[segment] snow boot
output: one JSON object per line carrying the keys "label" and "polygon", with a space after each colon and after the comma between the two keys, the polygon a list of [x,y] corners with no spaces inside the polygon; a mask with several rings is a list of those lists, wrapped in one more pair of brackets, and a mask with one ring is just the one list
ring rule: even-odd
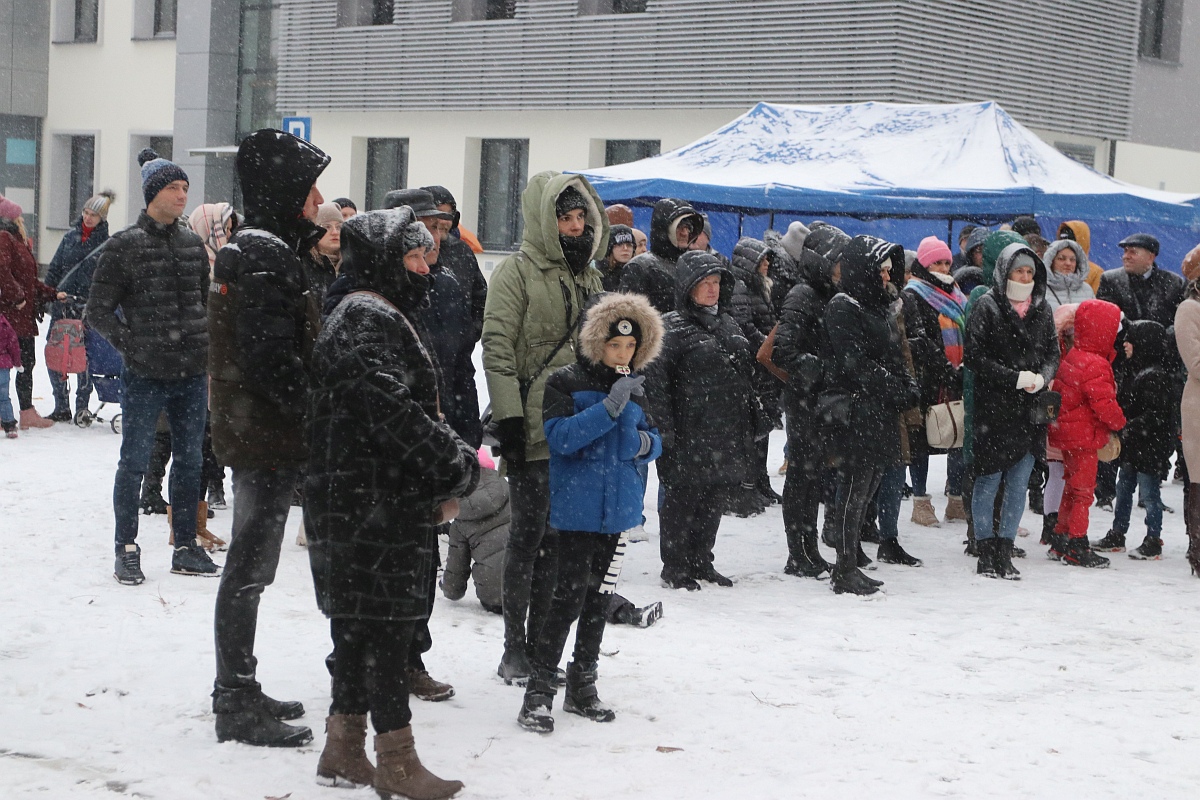
{"label": "snow boot", "polygon": [[365,753],[365,743],[367,719],[366,715],[332,715],[326,718],[326,741],[318,762],[316,782],[324,787],[355,788],[374,785],[376,771]]}
{"label": "snow boot", "polygon": [[831,565],[823,558],[819,550],[817,533],[815,528],[800,530],[798,525],[791,523],[785,518],[785,534],[789,556],[784,569],[785,574],[801,577],[818,577],[831,569]]}
{"label": "snow boot", "polygon": [[1049,547],[1047,553],[1047,557],[1052,560],[1059,561],[1063,560],[1066,553],[1069,540],[1067,534],[1054,532],[1043,534]]}
{"label": "snow boot", "polygon": [[423,701],[438,702],[446,700],[454,696],[455,691],[452,685],[434,680],[425,669],[409,669],[407,676],[410,693]]}
{"label": "snow boot", "polygon": [[877,544],[881,542],[881,539],[876,521],[876,517],[872,515],[865,521],[859,537],[859,542]]}
{"label": "snow boot", "polygon": [[1010,554],[1012,558],[1027,558],[1027,552],[1022,548],[1015,545],[1015,542],[1013,542]]}
{"label": "snow boot", "polygon": [[937,517],[932,504],[932,498],[928,495],[914,496],[913,501],[911,520],[915,524],[927,527],[940,527],[940,522]]}
{"label": "snow boot", "polygon": [[207,493],[207,502],[209,507],[216,510],[227,510],[228,507],[223,482],[214,482],[209,487]]}
{"label": "snow boot", "polygon": [[843,569],[835,566],[831,574],[830,583],[832,591],[836,594],[848,593],[863,596],[867,596],[877,593],[880,589],[882,583],[869,578],[856,567],[852,566],[847,569]]}
{"label": "snow boot", "polygon": [[61,408],[56,406],[56,408],[45,419],[55,422],[72,422],[72,414],[69,407],[65,408]]}
{"label": "snow boot", "polygon": [[960,495],[950,495],[948,497],[943,519],[947,522],[956,521],[966,521],[967,518],[964,506],[963,499]]}
{"label": "snow boot", "polygon": [[661,601],[656,601],[647,606],[636,609],[632,624],[644,628],[652,627],[663,615],[663,607]]}
{"label": "snow boot", "polygon": [[978,554],[977,575],[992,578],[1001,578],[998,566],[999,540],[995,537],[975,541]]}
{"label": "snow boot", "polygon": [[235,741],[257,746],[276,747],[300,747],[312,741],[313,735],[309,727],[288,725],[275,715],[276,711],[292,712],[297,706],[303,714],[303,708],[300,704],[275,701],[263,694],[258,686],[233,689],[216,688],[212,694],[216,733],[218,742]]}
{"label": "snow boot", "polygon": [[4,432],[7,439],[14,439],[18,438],[17,421],[15,420],[0,422],[0,427]]}
{"label": "snow boot", "polygon": [[877,553],[877,559],[883,563],[917,567],[922,566],[923,562],[907,553],[900,544],[898,539],[885,539],[880,543]]}
{"label": "snow boot", "polygon": [[411,725],[403,728],[374,736],[374,747],[376,754],[376,765],[374,787],[381,800],[443,800],[452,797],[464,788],[463,782],[442,780],[427,770],[421,763],[415,748]]}
{"label": "snow boot", "polygon": [[997,538],[998,545],[995,555],[995,566],[1000,578],[1007,580],[1020,580],[1020,573],[1011,561],[1016,549],[1012,540],[1005,538]]}
{"label": "snow boot", "polygon": [[761,496],[753,483],[744,483],[733,490],[728,506],[725,513],[742,518],[754,517],[765,512],[766,508],[765,499]]}
{"label": "snow boot", "polygon": [[1028,505],[1031,512],[1038,515],[1044,515],[1044,489],[1040,487],[1029,488],[1028,495]]}
{"label": "snow boot", "polygon": [[519,725],[527,730],[538,733],[551,733],[554,729],[552,710],[553,700],[556,693],[555,675],[552,671],[536,669],[529,678],[522,704],[517,720]]}
{"label": "snow boot", "polygon": [[523,641],[520,645],[512,646],[506,646],[500,663],[497,669],[498,676],[502,678],[506,685],[513,685],[524,686],[530,677],[532,670]]}
{"label": "snow boot", "polygon": [[865,553],[862,548],[861,543],[857,544],[857,557],[856,564],[859,569],[868,569],[873,570],[877,568],[869,557]]}
{"label": "snow boot", "polygon": [[145,582],[145,577],[140,567],[140,548],[137,544],[117,545],[114,572],[114,578],[120,583],[126,585],[137,585]]}
{"label": "snow boot", "polygon": [[756,489],[762,497],[765,503],[769,506],[782,504],[783,499],[781,495],[774,490],[768,474],[761,475],[756,483]]}
{"label": "snow boot", "polygon": [[1098,552],[1125,552],[1126,548],[1126,534],[1122,531],[1110,530],[1106,534],[1092,549]]}
{"label": "snow boot", "polygon": [[174,547],[172,558],[171,574],[212,577],[219,577],[219,569],[197,540],[193,540],[190,544]]}
{"label": "snow boot", "polygon": [[1155,537],[1148,534],[1144,539],[1142,544],[1128,553],[1129,557],[1136,560],[1161,560],[1163,542],[1161,538]]}
{"label": "snow boot", "polygon": [[[213,534],[207,529],[208,505],[205,501],[198,502],[196,542],[208,552],[227,550],[227,542]],[[172,508],[169,504],[167,510],[168,525],[170,530],[169,545],[174,545],[173,517]]]}
{"label": "snow boot", "polygon": [[579,715],[596,722],[612,722],[616,716],[615,712],[603,704],[599,698],[596,688],[598,669],[596,662],[581,663],[569,662],[566,672],[566,682],[563,711]]}
{"label": "snow boot", "polygon": [[1088,568],[1104,569],[1110,567],[1110,560],[1095,553],[1092,549],[1086,536],[1080,537],[1071,537],[1067,544],[1066,551],[1062,560],[1066,564]]}
{"label": "snow boot", "polygon": [[690,575],[673,572],[664,569],[660,575],[661,583],[664,588],[677,589],[685,589],[688,591],[696,591],[701,589],[701,585],[694,579]]}
{"label": "snow boot", "polygon": [[33,407],[21,410],[19,416],[19,425],[22,430],[33,428],[48,428],[54,425],[54,421],[41,417]]}
{"label": "snow boot", "polygon": [[830,570],[831,565],[818,555],[817,560],[789,557],[784,568],[784,574],[798,577],[817,578]]}
{"label": "snow boot", "polygon": [[1044,546],[1050,544],[1050,534],[1054,533],[1057,525],[1058,517],[1058,512],[1044,514],[1040,541],[1039,543]]}
{"label": "snow boot", "polygon": [[1184,496],[1185,524],[1189,542],[1186,554],[1186,558],[1191,568],[1192,576],[1200,576],[1200,490],[1195,489],[1195,484],[1187,483],[1185,487]]}
{"label": "snow boot", "polygon": [[732,587],[734,584],[732,580],[716,571],[711,563],[697,567],[692,574],[693,578],[698,581],[703,581],[715,584],[722,587]]}
{"label": "snow boot", "polygon": [[144,483],[142,490],[140,500],[140,507],[143,515],[166,514],[168,507],[166,501],[162,498],[161,490],[148,489]]}

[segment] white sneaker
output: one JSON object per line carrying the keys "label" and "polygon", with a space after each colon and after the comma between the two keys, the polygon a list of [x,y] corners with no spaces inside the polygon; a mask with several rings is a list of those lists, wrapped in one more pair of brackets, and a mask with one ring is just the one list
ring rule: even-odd
{"label": "white sneaker", "polygon": [[643,525],[639,525],[626,532],[626,537],[629,542],[644,542],[650,538]]}

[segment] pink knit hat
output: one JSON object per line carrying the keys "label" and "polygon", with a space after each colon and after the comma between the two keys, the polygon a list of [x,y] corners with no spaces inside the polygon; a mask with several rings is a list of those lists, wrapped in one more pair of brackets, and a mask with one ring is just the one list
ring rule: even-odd
{"label": "pink knit hat", "polygon": [[0,217],[13,220],[23,215],[23,210],[18,204],[0,195]]}
{"label": "pink knit hat", "polygon": [[921,241],[917,251],[917,260],[923,266],[927,267],[931,264],[941,260],[949,261],[953,260],[952,252],[948,246],[936,236],[928,236]]}

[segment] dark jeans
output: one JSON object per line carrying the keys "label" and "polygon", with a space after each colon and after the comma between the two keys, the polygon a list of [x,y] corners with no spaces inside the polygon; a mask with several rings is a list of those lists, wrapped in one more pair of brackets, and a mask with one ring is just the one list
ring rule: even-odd
{"label": "dark jeans", "polygon": [[158,380],[140,377],[127,371],[123,375],[124,392],[122,400],[122,440],[119,462],[114,482],[113,499],[118,547],[136,542],[140,491],[153,446],[159,414],[165,411],[174,442],[178,443],[170,475],[170,496],[175,508],[174,529],[176,547],[194,542],[196,530],[196,509],[201,496],[202,441],[207,414],[207,375],[174,380]]}
{"label": "dark jeans", "polygon": [[611,595],[600,592],[601,585],[611,562],[620,537],[613,534],[569,531],[559,533],[557,582],[550,611],[542,628],[531,658],[534,667],[547,671],[554,671],[559,664],[572,623],[578,620],[573,659],[576,664],[590,664],[598,660]]}
{"label": "dark jeans", "polygon": [[1127,465],[1120,468],[1114,507],[1113,531],[1128,532],[1133,506],[1133,496],[1135,485],[1138,490],[1139,497],[1145,508],[1145,516],[1147,535],[1157,538],[1161,538],[1163,509],[1160,490],[1160,482],[1157,476],[1139,472]]}
{"label": "dark jeans", "polygon": [[[961,449],[953,449],[947,452],[947,494],[951,496],[961,496],[963,492],[962,483],[965,469]],[[930,456],[926,454],[912,456],[909,472],[912,482],[912,495],[922,497],[928,495],[927,482]]]}
{"label": "dark jeans", "polygon": [[[256,686],[256,661],[253,654],[256,632],[258,607],[262,593],[275,579],[284,533],[297,475],[297,468],[290,467],[233,469],[233,519],[230,544],[216,599],[214,617],[217,688],[235,689]],[[392,663],[393,670],[403,672],[405,650],[400,650],[401,658]]]}
{"label": "dark jeans", "polygon": [[36,352],[35,339],[31,337],[19,337],[18,342],[22,365],[24,371],[16,374],[15,385],[19,408],[22,411],[33,407],[32,399],[33,379],[33,368],[36,364]]}
{"label": "dark jeans", "polygon": [[[55,410],[63,410],[70,411],[70,390],[67,375],[48,369],[46,369],[51,382],[55,405]],[[89,370],[75,375],[76,381],[76,411],[88,409],[92,392],[92,383]]]}
{"label": "dark jeans", "polygon": [[369,712],[374,730],[380,735],[407,727],[411,719],[406,670],[400,668],[413,636],[414,621],[407,621],[334,618],[329,621],[334,650],[326,663],[331,664],[331,695],[330,715],[364,715]]}
{"label": "dark jeans", "polygon": [[837,492],[833,512],[833,537],[838,554],[837,567],[838,571],[847,571],[857,567],[857,556],[861,532],[870,506],[880,486],[885,469],[868,465],[853,465],[839,471]]}
{"label": "dark jeans", "polygon": [[806,557],[803,536],[810,535],[810,542],[815,542],[822,492],[824,469],[823,449],[807,414],[789,414],[785,418],[787,433],[788,469],[785,475],[782,509],[785,532],[790,558],[803,561]]}
{"label": "dark jeans", "polygon": [[[901,508],[906,469],[903,464],[884,471],[876,496],[878,530],[881,539],[898,539],[898,520]],[[914,484],[913,496],[923,496],[917,492]],[[926,457],[926,467],[928,462]]]}
{"label": "dark jeans", "polygon": [[[143,489],[161,493],[162,483],[167,464],[172,454],[171,432],[159,430],[156,434],[153,449],[144,478]],[[217,461],[212,445],[210,424],[205,423],[202,458],[202,491],[218,486],[223,486],[225,475],[224,467]]]}
{"label": "dark jeans", "polygon": [[723,512],[736,485],[718,485],[666,487],[660,511],[660,555],[663,565],[662,575],[668,579],[683,576],[692,576],[707,569],[714,561],[713,550]]}
{"label": "dark jeans", "polygon": [[549,461],[533,461],[507,467],[510,495],[511,519],[503,582],[503,605],[505,624],[505,647],[518,649],[530,647],[537,639],[553,598],[557,568],[557,533],[548,527],[549,507]]}

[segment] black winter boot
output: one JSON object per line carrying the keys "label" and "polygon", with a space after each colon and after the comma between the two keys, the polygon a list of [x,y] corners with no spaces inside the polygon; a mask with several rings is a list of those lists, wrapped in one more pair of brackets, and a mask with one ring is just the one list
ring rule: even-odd
{"label": "black winter boot", "polygon": [[1067,550],[1068,538],[1067,534],[1053,532],[1044,535],[1049,546],[1047,553],[1047,557],[1052,560],[1059,561],[1063,560]]}
{"label": "black winter boot", "polygon": [[872,580],[865,575],[856,567],[852,566],[847,569],[841,569],[835,566],[831,574],[830,584],[832,591],[836,594],[848,593],[863,596],[867,596],[877,593],[880,589],[882,582]]}
{"label": "black winter boot", "polygon": [[539,733],[551,733],[554,729],[552,710],[553,700],[556,693],[555,678],[555,671],[535,668],[529,677],[522,705],[517,718],[519,725],[527,730]]}
{"label": "black winter boot", "polygon": [[1001,578],[997,564],[998,556],[998,540],[995,536],[984,540],[975,540],[978,555],[977,574],[989,578]]}
{"label": "black winter boot", "polygon": [[532,668],[529,661],[524,643],[514,646],[506,646],[500,663],[497,669],[498,676],[502,678],[506,685],[513,685],[524,686],[529,679],[532,672]]}
{"label": "black winter boot", "polygon": [[998,546],[996,552],[995,561],[996,569],[1000,577],[1006,580],[1020,580],[1020,573],[1012,562],[1013,554],[1015,549],[1013,541],[1006,538],[997,538]]}
{"label": "black winter boot", "polygon": [[167,504],[161,493],[161,488],[155,489],[144,484],[141,494],[140,501],[140,507],[143,515],[167,514]]}
{"label": "black winter boot", "polygon": [[1163,542],[1161,538],[1147,535],[1140,546],[1130,551],[1128,555],[1131,559],[1140,560],[1161,560]]}
{"label": "black winter boot", "polygon": [[[282,709],[265,702],[269,700],[258,686],[234,689],[217,687],[213,693],[213,710],[216,717],[216,734],[219,742],[236,741],[256,746],[277,747],[300,747],[312,741],[313,735],[309,727],[288,725],[271,714]],[[288,706],[277,701],[271,702],[277,705]]]}
{"label": "black winter boot", "polygon": [[922,561],[912,556],[905,551],[897,539],[885,539],[878,546],[877,559],[882,563],[903,565],[913,567],[919,567],[923,565]]}
{"label": "black winter boot", "polygon": [[1107,532],[1106,534],[1092,549],[1098,552],[1125,552],[1126,548],[1126,535],[1124,531],[1118,531],[1114,529]]}
{"label": "black winter boot", "polygon": [[685,574],[680,574],[664,569],[660,575],[662,584],[665,588],[678,589],[685,589],[688,591],[697,591],[701,589],[701,585],[693,578],[689,575]]}
{"label": "black winter boot", "polygon": [[1095,553],[1091,548],[1087,536],[1081,537],[1070,537],[1063,558],[1063,562],[1070,565],[1091,568],[1101,569],[1110,567],[1110,560]]}
{"label": "black winter boot", "polygon": [[767,505],[766,499],[761,495],[754,483],[744,483],[730,492],[730,499],[725,514],[745,518],[757,516],[765,512]]}
{"label": "black winter boot", "polygon": [[596,662],[584,663],[569,662],[566,672],[566,686],[563,707],[564,711],[582,716],[597,722],[609,722],[615,719],[615,712],[603,704],[599,698],[596,688],[596,682],[598,674],[598,666]]}
{"label": "black winter boot", "polygon": [[722,587],[732,587],[734,584],[732,580],[716,571],[712,564],[710,563],[697,566],[691,576],[696,580],[713,583]]}

